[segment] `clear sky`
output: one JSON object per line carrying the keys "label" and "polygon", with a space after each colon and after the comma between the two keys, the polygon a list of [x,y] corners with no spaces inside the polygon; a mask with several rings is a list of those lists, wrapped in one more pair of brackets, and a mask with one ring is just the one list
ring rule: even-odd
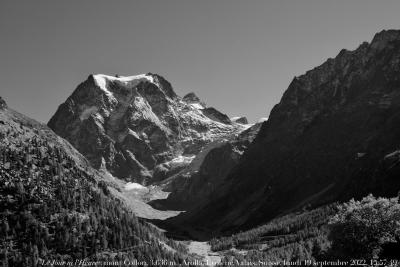
{"label": "clear sky", "polygon": [[375,33],[383,29],[400,28],[400,1],[396,0],[291,0],[195,0],[124,1],[96,0],[73,1],[41,0],[0,0],[0,94],[11,107],[42,122],[47,122],[57,108],[90,73],[130,75],[151,72],[160,74],[170,81],[180,96],[193,91],[208,104],[231,116],[245,115],[253,122],[261,117],[267,117],[273,105],[277,103],[293,78],[322,63],[328,58],[336,56],[342,48],[354,49],[364,41],[370,41]]}

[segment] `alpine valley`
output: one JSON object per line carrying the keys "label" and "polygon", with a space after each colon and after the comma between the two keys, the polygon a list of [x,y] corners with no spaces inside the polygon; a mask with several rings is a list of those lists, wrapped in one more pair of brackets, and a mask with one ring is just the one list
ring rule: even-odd
{"label": "alpine valley", "polygon": [[244,265],[255,262],[259,265],[310,260],[309,264],[324,261],[359,259],[396,259],[400,250],[400,206],[398,196],[400,187],[400,30],[385,30],[376,34],[370,43],[365,42],[353,51],[343,50],[334,58],[294,79],[266,119],[250,125],[245,117],[231,117],[205,103],[194,93],[179,97],[169,82],[160,75],[151,73],[132,76],[89,75],[59,107],[46,126],[11,109],[0,98],[0,168],[1,256],[5,266],[39,266],[48,260],[134,260],[154,266],[177,265]]}

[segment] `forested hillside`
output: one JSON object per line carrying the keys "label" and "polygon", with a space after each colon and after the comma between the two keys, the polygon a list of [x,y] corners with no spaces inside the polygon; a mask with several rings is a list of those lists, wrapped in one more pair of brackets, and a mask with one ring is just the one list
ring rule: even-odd
{"label": "forested hillside", "polygon": [[80,259],[89,261],[105,259],[146,261],[148,263],[162,259],[172,261],[178,264],[187,258],[186,248],[168,239],[158,230],[135,216],[121,202],[110,195],[105,182],[99,179],[100,174],[88,166],[85,159],[66,142],[54,134],[46,127],[18,113],[4,107],[0,112],[0,221],[0,253],[3,266],[36,266],[44,260],[73,260]]}
{"label": "forested hillside", "polygon": [[316,262],[333,262],[337,260],[350,263],[355,259],[360,260],[360,264],[366,264],[375,259],[380,259],[384,264],[388,264],[392,260],[399,259],[400,243],[400,206],[398,198],[378,198],[370,195],[359,201],[351,200],[343,204],[333,204],[309,211],[298,212],[277,218],[266,224],[253,229],[226,237],[215,238],[210,241],[212,250],[224,255],[223,262],[225,266],[242,263],[275,262],[282,263],[283,261],[292,262],[309,260]]}
{"label": "forested hillside", "polygon": [[305,211],[280,217],[273,220],[269,223],[247,231],[238,233],[228,237],[216,238],[210,241],[213,251],[222,251],[225,256],[225,262],[245,261],[254,262],[261,260],[279,261],[286,260],[302,260],[309,259],[318,251],[327,249],[330,243],[328,239],[328,221],[336,213],[337,209],[336,204],[323,207],[309,211]]}

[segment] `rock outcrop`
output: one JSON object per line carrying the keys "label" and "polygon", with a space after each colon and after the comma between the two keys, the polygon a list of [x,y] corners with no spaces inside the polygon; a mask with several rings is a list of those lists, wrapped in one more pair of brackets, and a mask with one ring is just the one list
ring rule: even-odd
{"label": "rock outcrop", "polygon": [[204,115],[212,120],[220,122],[226,124],[231,124],[231,121],[227,115],[220,112],[214,108],[213,107],[210,107],[202,109],[202,112]]}
{"label": "rock outcrop", "polygon": [[5,101],[1,96],[0,99],[0,109],[4,109],[7,108],[7,105]]}
{"label": "rock outcrop", "polygon": [[244,124],[248,124],[248,121],[246,117],[235,117],[231,118],[231,121],[234,122]]}

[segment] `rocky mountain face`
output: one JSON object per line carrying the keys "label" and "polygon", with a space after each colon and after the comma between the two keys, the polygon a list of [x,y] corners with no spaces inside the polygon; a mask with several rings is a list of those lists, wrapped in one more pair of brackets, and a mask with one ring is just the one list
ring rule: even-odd
{"label": "rocky mountain face", "polygon": [[276,216],[300,209],[305,209],[338,200],[346,200],[352,197],[362,197],[371,192],[377,195],[388,196],[396,195],[400,188],[400,159],[399,154],[400,126],[400,31],[391,30],[377,33],[371,43],[364,43],[353,51],[342,50],[336,57],[294,79],[290,84],[279,103],[271,111],[268,121],[264,122],[259,133],[239,162],[229,173],[224,180],[227,185],[226,193],[211,201],[202,208],[171,219],[174,223],[216,231],[227,231],[250,227],[266,221]]}
{"label": "rocky mountain face", "polygon": [[255,137],[261,126],[261,122],[251,126],[247,129],[229,138],[225,138],[214,141],[203,147],[203,148],[186,167],[174,175],[163,181],[162,185],[165,191],[171,192],[167,199],[153,201],[152,205],[157,208],[162,209],[195,210],[211,199],[216,199],[218,196],[223,195],[228,187],[225,179],[232,169],[238,164],[241,157]]}
{"label": "rocky mountain face", "polygon": [[211,107],[207,107],[193,92],[182,98],[176,95],[170,83],[158,75],[149,73],[141,75],[125,77],[116,77],[98,74],[89,76],[58,109],[47,125],[78,149],[97,169],[106,169],[113,175],[124,180],[147,184],[160,181],[177,173],[189,164],[202,148],[215,141],[235,135],[244,130],[247,126],[231,121],[228,116]]}

